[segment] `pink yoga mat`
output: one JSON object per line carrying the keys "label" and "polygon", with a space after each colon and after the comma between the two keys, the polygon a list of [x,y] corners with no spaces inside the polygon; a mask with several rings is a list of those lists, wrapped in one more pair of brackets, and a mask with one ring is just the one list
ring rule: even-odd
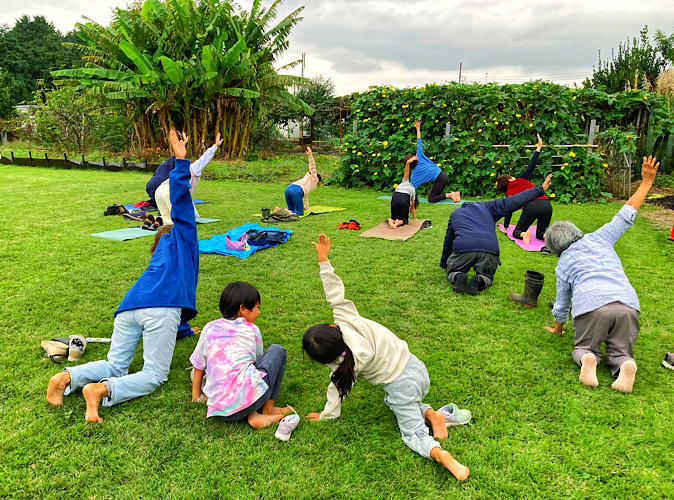
{"label": "pink yoga mat", "polygon": [[536,238],[536,226],[530,226],[529,230],[531,235],[529,244],[524,244],[522,240],[513,237],[513,232],[515,228],[515,224],[510,224],[507,230],[503,224],[499,224],[498,229],[505,234],[520,247],[526,251],[539,252],[546,243],[542,240]]}

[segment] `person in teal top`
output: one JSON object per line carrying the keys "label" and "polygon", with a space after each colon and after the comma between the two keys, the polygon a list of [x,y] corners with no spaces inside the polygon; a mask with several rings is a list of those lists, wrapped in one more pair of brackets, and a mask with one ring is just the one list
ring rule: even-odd
{"label": "person in teal top", "polygon": [[[195,218],[190,192],[190,163],[185,159],[187,136],[180,140],[175,131],[171,131],[169,138],[176,157],[176,165],[169,175],[172,226],[163,226],[157,234],[151,260],[147,268],[125,295],[116,311],[111,343],[107,359],[67,368],[50,379],[47,392],[47,402],[57,406],[62,406],[62,397],[81,387],[86,401],[86,421],[102,422],[98,414],[99,404],[110,406],[151,393],[167,380],[179,326],[196,316],[196,290],[199,268],[198,244]],[[144,364],[142,370],[132,374],[127,373],[138,344],[142,338]]]}
{"label": "person in teal top", "polygon": [[429,203],[436,203],[448,198],[455,202],[460,202],[460,192],[443,193],[448,181],[448,176],[440,167],[427,157],[423,152],[420,127],[422,122],[418,119],[414,121],[417,134],[417,147],[416,152],[417,160],[417,164],[412,166],[413,169],[410,176],[410,180],[416,191],[423,183],[434,182],[428,197]]}

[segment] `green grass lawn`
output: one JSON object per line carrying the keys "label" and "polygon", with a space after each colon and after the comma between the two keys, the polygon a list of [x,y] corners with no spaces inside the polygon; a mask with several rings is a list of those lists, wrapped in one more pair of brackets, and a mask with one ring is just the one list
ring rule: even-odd
{"label": "green grass lawn", "polygon": [[[542,329],[553,322],[545,303],[554,297],[555,258],[524,252],[499,232],[502,262],[492,287],[475,297],[454,295],[438,264],[447,220],[453,206],[421,204],[418,216],[432,219],[434,226],[403,243],[360,237],[357,231],[335,230],[341,221],[355,218],[367,229],[388,216],[389,206],[375,191],[321,187],[309,196],[315,204],[346,207],[346,211],[308,217],[283,226],[295,231],[287,243],[244,259],[202,254],[197,299],[198,315],[191,324],[201,326],[219,317],[218,297],[228,281],[247,280],[259,288],[263,299],[258,323],[266,344],[281,343],[289,353],[280,404],[293,404],[302,415],[323,409],[329,372],[302,354],[301,337],[308,325],[331,320],[331,310],[324,298],[312,241],[323,231],[332,238],[331,261],[360,312],[394,331],[428,367],[432,385],[426,401],[436,408],[451,401],[474,412],[471,423],[451,430],[443,447],[471,469],[471,477],[461,484],[435,462],[421,458],[402,443],[394,416],[385,405],[383,389],[359,380],[344,404],[341,418],[334,422],[301,423],[288,443],[275,440],[273,427],[254,431],[245,423],[232,424],[205,418],[205,406],[191,402],[188,359],[198,340],[193,337],[178,341],[168,382],[151,395],[100,411],[102,425],[84,422],[84,400],[79,392],[64,398],[63,408],[51,407],[44,398],[48,379],[62,368],[45,357],[38,342],[58,335],[110,336],[115,308],[148,263],[151,237],[121,243],[90,237],[91,233],[131,226],[120,217],[102,217],[107,204],[135,202],[145,197],[146,173],[43,169],[1,165],[0,194],[5,217],[0,227],[0,288],[4,300],[0,322],[0,462],[2,498],[472,498],[672,498],[674,494],[674,373],[659,365],[666,351],[674,349],[672,332],[674,244],[666,242],[669,230],[640,215],[615,247],[642,304],[641,333],[634,352],[639,369],[632,395],[612,391],[610,374],[603,364],[598,368],[599,387],[593,390],[578,383],[578,369],[572,360],[573,332],[558,338]],[[199,206],[200,215],[222,221],[198,227],[200,240],[254,219],[260,208],[283,204],[283,185],[226,180],[205,180],[194,195],[211,203]],[[584,231],[593,231],[612,217],[620,204],[555,205],[553,220],[571,219]],[[541,306],[529,311],[508,301],[508,292],[522,290],[525,270],[538,270],[546,275]],[[89,345],[82,361],[105,358],[107,345]],[[143,367],[140,348],[131,366],[132,372]]]}

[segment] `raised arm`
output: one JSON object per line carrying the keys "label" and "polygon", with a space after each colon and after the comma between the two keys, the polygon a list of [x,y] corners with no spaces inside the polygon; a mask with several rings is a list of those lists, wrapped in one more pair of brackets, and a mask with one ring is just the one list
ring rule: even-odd
{"label": "raised arm", "polygon": [[655,157],[649,156],[651,157],[644,157],[642,165],[642,181],[639,187],[633,195],[628,200],[625,204],[639,210],[652,186],[659,164]]}
{"label": "raised arm", "polygon": [[536,167],[538,158],[542,147],[542,140],[539,134],[537,133],[538,142],[536,150],[532,156],[526,169],[523,170],[518,176],[518,178],[522,178],[530,181],[530,177]]}
{"label": "raised arm", "polygon": [[345,299],[345,292],[343,283],[339,277],[334,273],[334,269],[331,265],[328,259],[330,248],[330,240],[325,234],[321,233],[318,239],[318,243],[312,242],[317,252],[318,259],[320,270],[320,275],[327,300],[333,308],[333,315],[336,322],[342,321],[347,322],[359,317],[358,311],[352,301]]}
{"label": "raised arm", "polygon": [[186,150],[185,145],[188,141],[188,137],[184,133],[180,139],[175,131],[171,130],[169,136],[169,140],[176,156],[176,166],[171,172],[169,176],[171,211],[171,217],[175,231],[179,232],[185,239],[196,241],[197,238],[195,217],[190,192],[189,193],[191,176],[189,167],[190,165],[189,161],[185,160]]}
{"label": "raised arm", "polygon": [[317,173],[315,165],[315,161],[313,157],[312,151],[310,146],[307,146],[306,151],[308,158],[308,165],[309,171],[312,176],[317,176]]}
{"label": "raised arm", "polygon": [[423,155],[423,148],[421,138],[421,132],[420,128],[421,124],[421,120],[416,119],[415,121],[415,125],[417,136],[417,148],[416,153],[417,157]]}
{"label": "raised arm", "polygon": [[417,156],[412,156],[406,163],[404,168],[404,172],[402,180],[404,181],[408,181],[409,180],[410,172],[410,166],[413,161],[417,161],[418,160]]}
{"label": "raised arm", "polygon": [[197,160],[191,164],[190,169],[193,175],[197,177],[200,176],[203,169],[212,159],[217,149],[222,143],[223,141],[220,133],[218,133],[215,140],[214,144]]}

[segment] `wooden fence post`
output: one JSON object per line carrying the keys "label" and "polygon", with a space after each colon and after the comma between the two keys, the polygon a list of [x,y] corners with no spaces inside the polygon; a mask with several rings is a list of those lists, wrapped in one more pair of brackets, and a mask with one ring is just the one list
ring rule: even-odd
{"label": "wooden fence post", "polygon": [[29,162],[32,167],[33,164],[32,153],[33,152],[29,151]]}

